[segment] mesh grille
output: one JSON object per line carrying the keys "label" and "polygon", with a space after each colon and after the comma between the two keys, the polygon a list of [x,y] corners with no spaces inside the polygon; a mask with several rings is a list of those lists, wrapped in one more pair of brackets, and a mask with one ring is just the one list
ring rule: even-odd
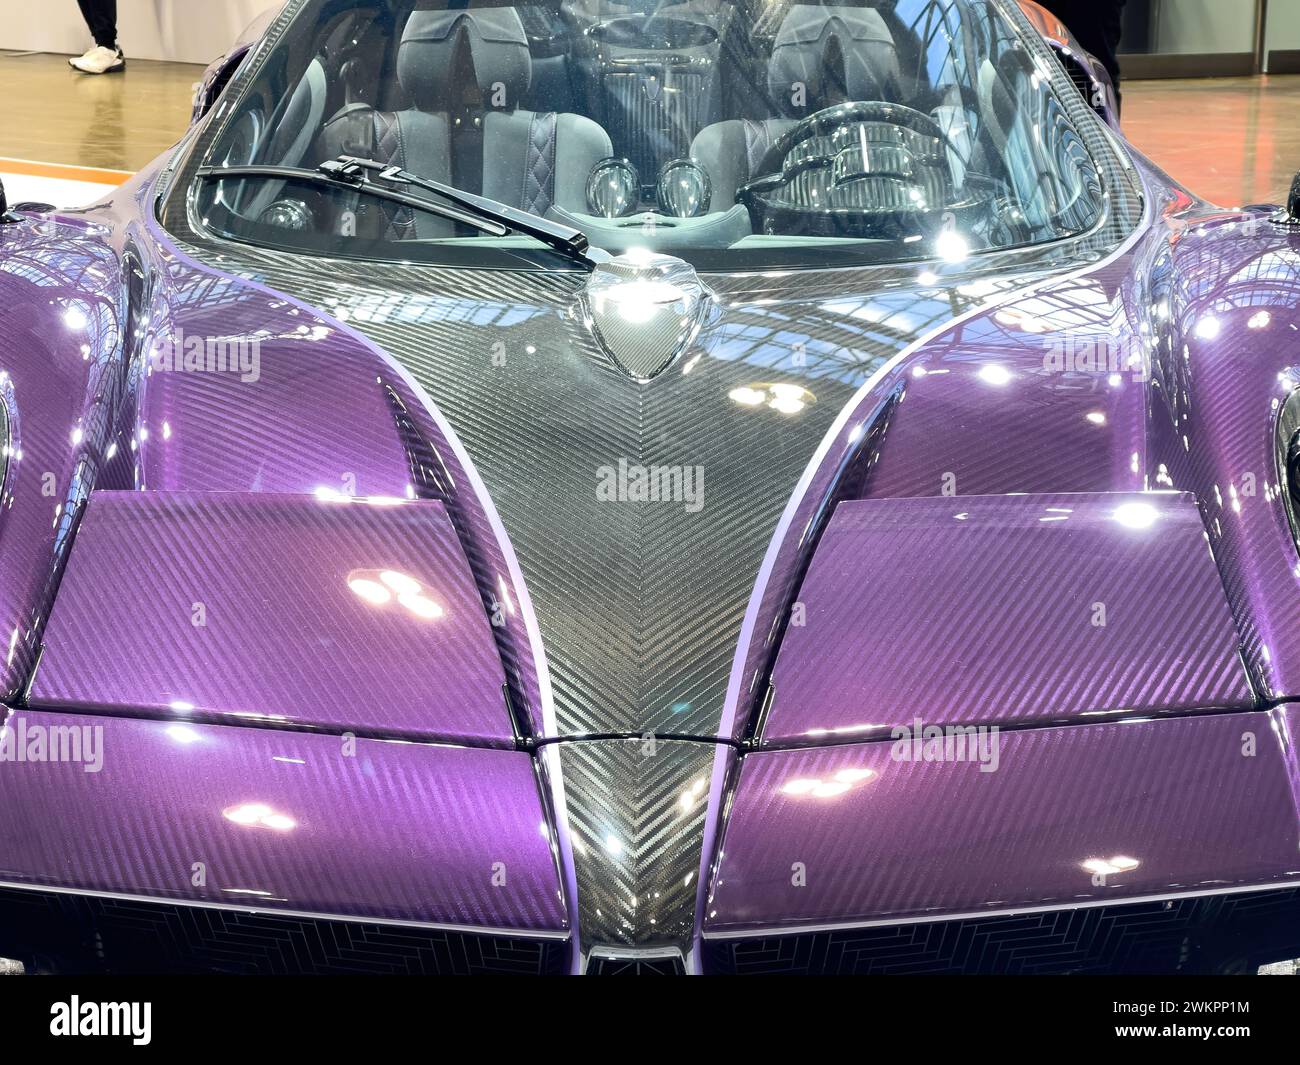
{"label": "mesh grille", "polygon": [[1300,955],[1300,889],[1279,890],[996,917],[705,943],[705,971],[744,974],[951,974],[1253,973],[1261,965]]}
{"label": "mesh grille", "polygon": [[565,970],[567,945],[559,941],[472,934],[434,929],[319,919],[12,889],[0,889],[0,956],[21,959],[29,972],[60,974],[159,974],[202,973],[300,975],[353,973],[459,975],[490,974],[559,974]]}

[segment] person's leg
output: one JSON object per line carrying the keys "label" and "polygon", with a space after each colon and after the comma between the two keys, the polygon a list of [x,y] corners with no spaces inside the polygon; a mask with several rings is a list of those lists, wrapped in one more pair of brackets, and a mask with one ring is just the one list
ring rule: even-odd
{"label": "person's leg", "polygon": [[116,14],[117,10],[116,0],[77,0],[82,14],[95,39],[95,47],[82,56],[68,60],[73,69],[85,74],[100,74],[117,73],[125,70],[126,60],[117,45]]}
{"label": "person's leg", "polygon": [[79,7],[97,46],[112,49],[117,49],[116,0],[78,0]]}

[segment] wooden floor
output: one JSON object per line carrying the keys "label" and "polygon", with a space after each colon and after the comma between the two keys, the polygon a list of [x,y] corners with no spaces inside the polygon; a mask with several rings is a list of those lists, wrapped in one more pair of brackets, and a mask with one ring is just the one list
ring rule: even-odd
{"label": "wooden floor", "polygon": [[[1159,165],[1199,195],[1228,207],[1253,202],[1281,202],[1300,163],[1300,76],[1254,78],[1136,82],[1125,85],[1124,131],[1128,138]],[[137,170],[178,139],[187,126],[192,87],[202,72],[197,66],[133,60],[124,74],[89,78],[70,71],[64,57],[45,55],[21,56],[0,52],[0,156],[120,170]]]}
{"label": "wooden floor", "polygon": [[133,171],[141,168],[181,137],[188,125],[193,85],[201,78],[202,66],[131,60],[125,73],[91,77],[71,71],[66,57],[43,54],[21,56],[0,51],[0,156],[81,166]]}
{"label": "wooden floor", "polygon": [[1168,173],[1198,195],[1223,206],[1283,202],[1300,164],[1300,75],[1253,78],[1207,79],[1136,82],[1124,85],[1123,132],[1129,140]]}

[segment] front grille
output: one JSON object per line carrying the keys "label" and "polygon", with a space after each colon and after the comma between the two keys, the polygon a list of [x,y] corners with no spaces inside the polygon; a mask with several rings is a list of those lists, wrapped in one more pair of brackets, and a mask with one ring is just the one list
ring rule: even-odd
{"label": "front grille", "polygon": [[29,973],[64,974],[400,974],[466,975],[479,974],[558,974],[565,971],[567,947],[563,942],[336,920],[306,918],[12,889],[0,889],[0,956],[21,960]]}
{"label": "front grille", "polygon": [[616,956],[595,955],[589,960],[586,970],[586,975],[613,976],[685,975],[686,969],[683,957],[679,953],[668,956]]}
{"label": "front grille", "polygon": [[738,940],[706,941],[703,962],[706,972],[745,974],[1047,974],[1164,973],[1213,974],[1254,973],[1260,965],[1300,956],[1300,889],[1278,890],[1103,907]]}

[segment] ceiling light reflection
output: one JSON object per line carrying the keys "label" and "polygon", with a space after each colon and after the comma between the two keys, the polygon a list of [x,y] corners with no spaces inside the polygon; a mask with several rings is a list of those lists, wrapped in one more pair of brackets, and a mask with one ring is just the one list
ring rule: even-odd
{"label": "ceiling light reflection", "polygon": [[998,387],[1003,387],[1010,383],[1013,375],[1004,367],[997,364],[986,364],[978,370],[978,377],[986,383]]}
{"label": "ceiling light reflection", "polygon": [[405,573],[392,569],[353,571],[347,578],[348,587],[361,599],[372,606],[384,608],[395,602],[413,616],[423,620],[434,620],[445,616],[445,608],[428,594],[420,581]]}
{"label": "ceiling light reflection", "polygon": [[223,816],[233,823],[247,827],[260,827],[282,832],[295,828],[297,823],[294,819],[264,803],[245,803],[223,809]]}
{"label": "ceiling light reflection", "polygon": [[1158,511],[1151,504],[1139,502],[1130,502],[1119,505],[1114,512],[1114,519],[1123,526],[1131,529],[1142,530],[1151,528],[1158,519]]}
{"label": "ceiling light reflection", "polygon": [[811,391],[798,384],[778,382],[760,382],[732,389],[728,394],[730,399],[741,406],[756,407],[764,406],[779,413],[789,416],[799,413],[816,402],[816,397]]}
{"label": "ceiling light reflection", "polygon": [[1133,870],[1141,865],[1138,860],[1122,855],[1118,855],[1107,859],[1097,858],[1090,858],[1080,863],[1081,868],[1092,875],[1113,875]]}
{"label": "ceiling light reflection", "polygon": [[863,767],[844,767],[831,774],[828,778],[816,777],[797,777],[786,782],[780,789],[782,793],[790,796],[823,799],[835,798],[877,777],[878,771]]}

